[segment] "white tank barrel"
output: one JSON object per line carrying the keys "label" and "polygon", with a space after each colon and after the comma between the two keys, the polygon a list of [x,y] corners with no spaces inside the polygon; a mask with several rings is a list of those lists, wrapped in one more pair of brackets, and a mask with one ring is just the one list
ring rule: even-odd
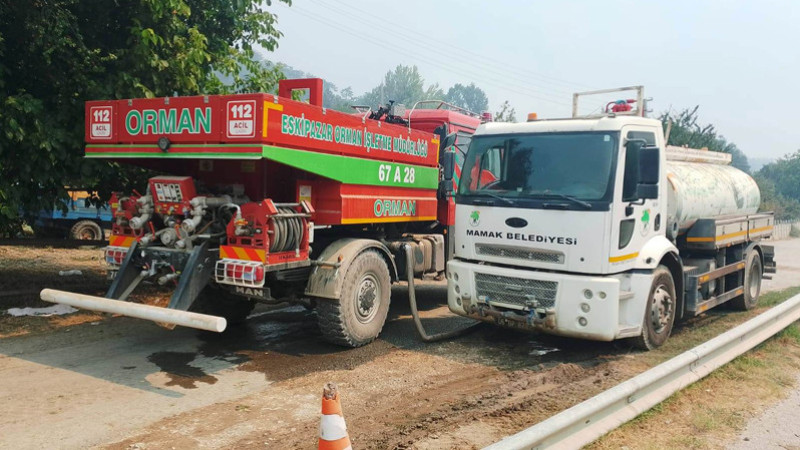
{"label": "white tank barrel", "polygon": [[667,172],[668,207],[669,214],[668,223],[668,233],[672,238],[688,230],[697,219],[733,215],[751,214],[757,212],[760,204],[760,191],[758,185],[750,175],[718,160],[718,155],[726,155],[716,152],[702,151],[710,156],[707,162],[697,159],[677,158],[668,151]]}

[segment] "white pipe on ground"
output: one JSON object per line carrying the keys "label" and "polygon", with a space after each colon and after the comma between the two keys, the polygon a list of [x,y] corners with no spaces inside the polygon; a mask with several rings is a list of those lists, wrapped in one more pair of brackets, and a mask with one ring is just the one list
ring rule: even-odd
{"label": "white pipe on ground", "polygon": [[40,298],[44,301],[72,306],[76,308],[122,315],[142,319],[163,323],[216,332],[222,332],[226,329],[227,323],[225,318],[221,317],[202,314],[116,300],[93,296],[51,289],[43,289],[40,293]]}

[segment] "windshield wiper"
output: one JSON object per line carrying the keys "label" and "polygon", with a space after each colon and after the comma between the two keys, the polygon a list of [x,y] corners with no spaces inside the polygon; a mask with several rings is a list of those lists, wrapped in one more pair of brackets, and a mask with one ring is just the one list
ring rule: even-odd
{"label": "windshield wiper", "polygon": [[493,193],[486,191],[481,191],[477,192],[473,192],[473,195],[486,195],[499,200],[509,205],[513,205],[516,204],[512,201],[508,199]]}
{"label": "windshield wiper", "polygon": [[535,194],[535,196],[548,197],[553,197],[562,199],[570,201],[577,204],[581,206],[585,209],[592,209],[592,205],[585,201],[579,199],[573,196],[568,195],[559,193],[547,193],[545,194]]}

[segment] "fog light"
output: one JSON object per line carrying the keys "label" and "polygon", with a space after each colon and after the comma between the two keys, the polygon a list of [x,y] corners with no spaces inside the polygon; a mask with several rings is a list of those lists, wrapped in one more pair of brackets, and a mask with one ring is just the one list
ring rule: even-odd
{"label": "fog light", "polygon": [[593,296],[592,291],[588,289],[585,289],[583,292],[585,298],[587,299],[591,299]]}
{"label": "fog light", "polygon": [[606,297],[606,293],[604,291],[600,291],[598,294],[599,298],[601,299],[605,299]]}
{"label": "fog light", "polygon": [[585,313],[588,313],[590,310],[591,309],[589,304],[585,303],[582,303],[580,306],[582,311]]}
{"label": "fog light", "polygon": [[579,317],[578,320],[579,325],[584,327],[586,326],[588,322],[586,318],[582,317]]}

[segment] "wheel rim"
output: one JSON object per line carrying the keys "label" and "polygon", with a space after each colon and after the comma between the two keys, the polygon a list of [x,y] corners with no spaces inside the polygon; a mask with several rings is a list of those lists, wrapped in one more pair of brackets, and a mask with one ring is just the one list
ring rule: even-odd
{"label": "wheel rim", "polygon": [[361,280],[355,292],[356,319],[361,323],[369,323],[376,315],[378,311],[381,297],[380,286],[376,276],[371,273],[367,273]]}
{"label": "wheel rim", "polygon": [[751,268],[748,279],[748,286],[749,296],[752,302],[758,297],[760,288],[761,273],[760,267],[760,263],[754,262]]}
{"label": "wheel rim", "polygon": [[662,284],[657,286],[652,297],[650,311],[651,324],[654,332],[658,334],[663,332],[667,327],[671,318],[673,309],[673,300],[666,286]]}
{"label": "wheel rim", "polygon": [[90,228],[92,227],[83,227],[85,228],[81,229],[79,235],[81,240],[96,240],[97,238],[95,231]]}

